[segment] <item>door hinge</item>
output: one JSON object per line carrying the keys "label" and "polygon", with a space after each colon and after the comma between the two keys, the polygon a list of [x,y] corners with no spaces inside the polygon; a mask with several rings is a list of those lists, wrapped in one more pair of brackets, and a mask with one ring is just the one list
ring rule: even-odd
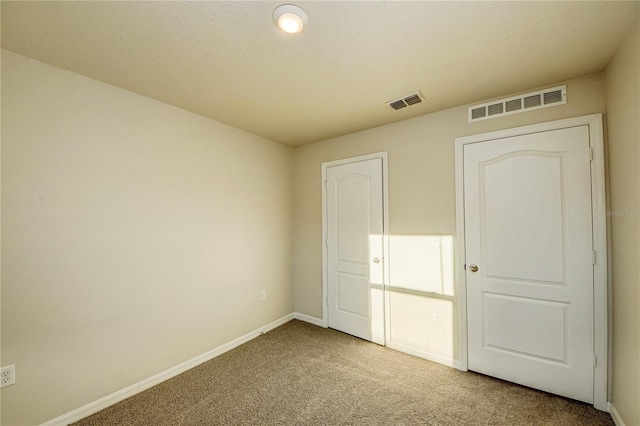
{"label": "door hinge", "polygon": [[329,299],[327,296],[326,300],[326,304],[328,307],[329,303]]}
{"label": "door hinge", "polygon": [[325,246],[328,247],[328,238],[325,238]]}
{"label": "door hinge", "polygon": [[593,251],[592,252],[592,264],[595,265],[597,261],[597,255],[595,250]]}
{"label": "door hinge", "polygon": [[593,148],[589,148],[589,161],[593,161]]}
{"label": "door hinge", "polygon": [[593,368],[596,368],[597,366],[597,355],[595,354],[593,354]]}
{"label": "door hinge", "polygon": [[324,184],[325,189],[327,189],[327,182],[325,179]]}

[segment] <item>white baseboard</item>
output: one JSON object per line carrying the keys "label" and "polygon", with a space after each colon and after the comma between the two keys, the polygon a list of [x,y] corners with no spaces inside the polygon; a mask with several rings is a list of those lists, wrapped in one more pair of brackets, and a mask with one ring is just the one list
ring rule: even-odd
{"label": "white baseboard", "polygon": [[[438,363],[461,370],[461,366],[459,361],[454,359],[441,356],[422,351],[403,345],[389,343],[385,346],[389,348]],[[293,313],[294,319],[300,320],[317,326],[326,328],[327,326],[322,319],[303,314],[296,312]]]}
{"label": "white baseboard", "polygon": [[42,424],[42,426],[64,426],[77,421],[106,408],[143,391],[214,358],[251,340],[257,337],[261,334],[269,331],[294,319],[294,314],[291,313],[271,323],[259,328],[214,349],[177,365],[157,374],[86,405]]}
{"label": "white baseboard", "polygon": [[622,419],[620,415],[614,405],[610,402],[609,401],[608,406],[609,412],[616,426],[625,426],[625,424]]}
{"label": "white baseboard", "polygon": [[310,316],[296,312],[294,312],[293,315],[294,319],[300,320],[317,326],[326,328],[327,327],[323,320],[322,319]]}
{"label": "white baseboard", "polygon": [[452,358],[445,357],[416,349],[403,345],[387,342],[387,347],[389,348],[431,361],[450,367],[455,368],[460,370],[460,365],[459,361]]}

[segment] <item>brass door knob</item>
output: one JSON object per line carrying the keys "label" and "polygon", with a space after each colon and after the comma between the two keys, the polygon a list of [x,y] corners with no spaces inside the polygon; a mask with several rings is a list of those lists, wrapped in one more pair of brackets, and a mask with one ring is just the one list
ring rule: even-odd
{"label": "brass door knob", "polygon": [[474,264],[472,264],[469,266],[469,270],[472,272],[477,272],[478,270],[478,266]]}

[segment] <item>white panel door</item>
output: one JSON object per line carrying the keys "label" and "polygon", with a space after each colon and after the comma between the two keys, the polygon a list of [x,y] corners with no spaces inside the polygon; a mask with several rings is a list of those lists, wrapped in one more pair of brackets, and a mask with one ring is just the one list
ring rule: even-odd
{"label": "white panel door", "polygon": [[382,158],[368,160],[328,167],[326,174],[327,264],[328,299],[328,326],[355,336],[384,345],[383,244],[383,201]]}
{"label": "white panel door", "polygon": [[593,402],[593,356],[594,350],[592,226],[591,186],[588,125],[464,145],[464,191],[468,332],[468,355],[469,369],[503,379],[586,402]]}

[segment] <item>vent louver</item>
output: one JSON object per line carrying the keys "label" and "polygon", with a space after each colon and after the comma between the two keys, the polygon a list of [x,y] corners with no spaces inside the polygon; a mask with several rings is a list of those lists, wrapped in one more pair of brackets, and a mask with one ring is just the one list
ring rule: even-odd
{"label": "vent louver", "polygon": [[544,98],[544,104],[547,104],[561,102],[563,98],[563,95],[562,90],[558,90],[554,91],[546,92],[543,94]]}
{"label": "vent louver", "polygon": [[468,118],[469,122],[477,121],[509,115],[553,106],[562,105],[567,103],[566,90],[566,86],[561,86],[530,93],[473,106],[468,108]]}
{"label": "vent louver", "polygon": [[414,93],[406,95],[401,98],[391,101],[385,103],[392,109],[396,111],[403,108],[424,102],[425,100],[421,92],[419,91]]}
{"label": "vent louver", "polygon": [[528,96],[524,98],[524,107],[526,108],[530,108],[538,106],[542,105],[541,104],[541,98],[540,93],[536,95]]}
{"label": "vent louver", "polygon": [[497,104],[493,104],[488,106],[488,111],[490,116],[491,116],[503,113],[503,104],[501,103]]}
{"label": "vent louver", "polygon": [[506,101],[505,103],[506,109],[505,107],[506,112],[510,112],[515,111],[522,109],[522,100],[519,98],[514,100]]}
{"label": "vent louver", "polygon": [[403,100],[396,100],[398,101],[390,102],[389,105],[390,107],[395,110],[400,110],[398,109],[404,108],[408,106]]}
{"label": "vent louver", "polygon": [[482,118],[486,116],[486,107],[480,107],[482,108],[478,108],[472,109],[471,114],[473,119],[477,119]]}

